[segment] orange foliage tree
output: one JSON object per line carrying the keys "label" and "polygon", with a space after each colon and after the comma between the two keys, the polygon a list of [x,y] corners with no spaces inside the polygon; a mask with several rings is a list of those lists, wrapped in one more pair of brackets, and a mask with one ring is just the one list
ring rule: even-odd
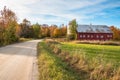
{"label": "orange foliage tree", "polygon": [[112,30],[113,34],[113,40],[120,40],[120,29],[117,28],[113,26],[111,26],[110,29]]}
{"label": "orange foliage tree", "polygon": [[58,28],[56,28],[53,32],[53,37],[60,37],[61,35],[60,29]]}

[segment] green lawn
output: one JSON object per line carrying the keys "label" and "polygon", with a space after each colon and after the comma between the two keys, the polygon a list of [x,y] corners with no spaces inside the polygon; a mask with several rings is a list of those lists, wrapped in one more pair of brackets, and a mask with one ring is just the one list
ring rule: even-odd
{"label": "green lawn", "polygon": [[60,48],[66,51],[69,51],[71,53],[75,53],[75,52],[79,53],[84,52],[87,56],[92,57],[93,57],[97,56],[102,55],[103,59],[111,60],[116,62],[119,63],[120,63],[120,46],[116,46],[104,45],[100,45],[86,44],[82,44],[68,43],[63,43],[59,45]]}

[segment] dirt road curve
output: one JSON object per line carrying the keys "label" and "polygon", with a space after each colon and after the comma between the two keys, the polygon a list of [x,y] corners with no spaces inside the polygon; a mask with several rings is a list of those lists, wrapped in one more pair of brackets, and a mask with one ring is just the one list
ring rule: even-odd
{"label": "dirt road curve", "polygon": [[35,80],[37,77],[36,64],[35,66],[36,60],[36,49],[37,43],[41,40],[33,40],[31,41],[20,43],[15,44],[4,47],[1,47],[0,50],[0,80]]}

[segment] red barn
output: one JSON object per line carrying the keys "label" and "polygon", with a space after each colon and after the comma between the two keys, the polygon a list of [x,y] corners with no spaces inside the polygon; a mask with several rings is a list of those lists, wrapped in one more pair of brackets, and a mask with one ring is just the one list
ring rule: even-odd
{"label": "red barn", "polygon": [[77,30],[77,39],[80,40],[104,40],[104,41],[113,39],[113,34],[109,27],[105,25],[78,25]]}

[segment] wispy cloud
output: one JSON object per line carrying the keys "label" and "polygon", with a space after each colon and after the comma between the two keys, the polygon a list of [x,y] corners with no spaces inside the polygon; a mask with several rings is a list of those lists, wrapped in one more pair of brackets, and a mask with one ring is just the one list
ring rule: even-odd
{"label": "wispy cloud", "polygon": [[109,15],[106,11],[106,10],[110,10],[117,7],[120,7],[120,1],[118,0],[19,0],[21,1],[15,0],[2,0],[0,3],[0,9],[2,9],[4,5],[16,12],[16,13],[18,17],[20,22],[23,18],[26,18],[30,20],[33,23],[37,22],[42,23],[54,24],[55,23],[59,24],[66,23],[72,19],[76,18],[78,22],[85,22],[91,19],[97,18],[95,17],[98,16],[105,17],[106,15],[109,16]]}

